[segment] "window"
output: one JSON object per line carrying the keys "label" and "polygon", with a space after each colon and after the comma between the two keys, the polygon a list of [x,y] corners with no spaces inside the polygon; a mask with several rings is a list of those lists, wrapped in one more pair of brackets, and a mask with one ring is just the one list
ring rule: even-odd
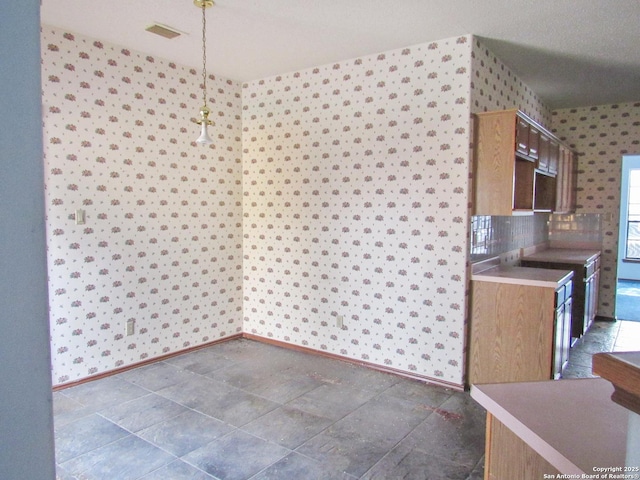
{"label": "window", "polygon": [[627,222],[625,259],[640,261],[640,169],[631,169],[629,173],[629,184],[628,207]]}

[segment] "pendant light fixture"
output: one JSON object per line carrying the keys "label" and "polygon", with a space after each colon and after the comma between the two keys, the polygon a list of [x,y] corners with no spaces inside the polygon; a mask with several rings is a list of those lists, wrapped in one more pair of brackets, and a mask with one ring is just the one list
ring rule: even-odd
{"label": "pendant light fixture", "polygon": [[196,141],[197,144],[206,146],[215,142],[208,135],[207,127],[214,125],[214,122],[208,118],[211,113],[207,105],[207,82],[206,59],[206,17],[205,10],[214,4],[213,0],[194,0],[194,4],[202,10],[202,41],[203,63],[202,73],[203,87],[203,105],[199,110],[200,118],[197,122],[201,127],[201,132],[199,137]]}

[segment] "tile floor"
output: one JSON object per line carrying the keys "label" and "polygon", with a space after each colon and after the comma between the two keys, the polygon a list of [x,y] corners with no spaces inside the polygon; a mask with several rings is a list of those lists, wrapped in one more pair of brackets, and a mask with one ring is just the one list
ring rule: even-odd
{"label": "tile floor", "polygon": [[54,413],[58,475],[60,479],[150,480],[209,479],[388,479],[392,478],[439,479],[482,479],[483,467],[485,413],[467,394],[333,360],[246,340],[235,340],[54,393]]}
{"label": "tile floor", "polygon": [[591,372],[591,356],[595,353],[617,351],[640,351],[640,322],[628,321],[595,321],[587,333],[570,351],[569,363],[563,372],[563,378],[589,378],[594,376]]}
{"label": "tile floor", "polygon": [[[53,395],[58,479],[150,480],[211,479],[396,479],[482,479],[484,457],[484,411],[466,394],[338,361],[246,340],[234,340],[96,381],[59,391]],[[597,322],[572,352],[565,378],[590,376],[590,356],[593,352],[640,348],[640,322]]]}

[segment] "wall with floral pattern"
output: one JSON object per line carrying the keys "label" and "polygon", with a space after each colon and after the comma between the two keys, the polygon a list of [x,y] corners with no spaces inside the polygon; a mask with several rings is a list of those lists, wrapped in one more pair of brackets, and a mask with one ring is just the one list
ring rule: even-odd
{"label": "wall with floral pattern", "polygon": [[572,146],[578,153],[578,182],[577,213],[588,214],[601,214],[603,247],[601,270],[598,315],[613,318],[615,313],[616,270],[622,159],[623,154],[640,154],[640,102],[557,110],[553,113],[553,129],[557,136]]}
{"label": "wall with floral pattern", "polygon": [[[469,115],[471,37],[464,36],[363,57],[247,83],[243,87],[244,283],[244,330],[248,333],[376,364],[457,385],[462,385],[468,224]],[[337,317],[344,316],[344,327],[337,326]]]}
{"label": "wall with floral pattern", "polygon": [[473,37],[472,62],[471,95],[471,113],[478,113],[484,111],[493,111],[517,108],[546,128],[551,129],[552,111],[536,93],[527,85],[505,64],[492,52],[485,46],[479,38]]}
{"label": "wall with floral pattern", "polygon": [[[242,332],[330,353],[453,385],[463,385],[469,212],[471,112],[518,107],[545,125],[551,114],[538,97],[478,40],[470,36],[442,40],[260,80],[243,85],[210,76],[210,101],[216,122],[216,146],[205,150],[194,145],[197,129],[193,121],[200,103],[200,77],[196,70],[49,27],[43,27],[43,74],[45,151],[54,383],[65,383]],[[86,225],[74,224],[77,208],[86,210]],[[134,319],[137,333],[126,336],[126,321]]]}
{"label": "wall with floral pattern", "polygon": [[[53,27],[42,26],[43,99],[51,334],[54,385],[65,383],[242,332],[241,105],[240,84],[211,76],[207,88],[216,126],[212,131],[217,146],[209,148],[195,146],[199,128],[193,121],[202,102],[201,77],[198,71],[123,48],[69,33]],[[86,224],[75,225],[76,208],[86,211]],[[126,336],[126,321],[135,320],[135,334]]]}

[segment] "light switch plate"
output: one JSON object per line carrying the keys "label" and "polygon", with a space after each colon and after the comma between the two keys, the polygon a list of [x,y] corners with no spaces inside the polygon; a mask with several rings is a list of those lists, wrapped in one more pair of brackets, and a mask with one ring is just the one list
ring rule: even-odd
{"label": "light switch plate", "polygon": [[82,209],[77,209],[75,213],[75,221],[76,225],[84,225],[85,223],[85,211]]}

